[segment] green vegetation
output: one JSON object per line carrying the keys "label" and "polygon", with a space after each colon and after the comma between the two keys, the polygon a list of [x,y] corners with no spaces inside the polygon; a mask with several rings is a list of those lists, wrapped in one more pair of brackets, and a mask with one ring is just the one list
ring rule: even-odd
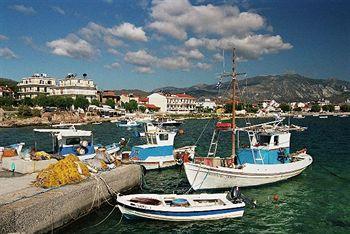
{"label": "green vegetation", "polygon": [[112,99],[107,99],[106,104],[107,105],[111,107],[113,110],[115,107],[115,101]]}
{"label": "green vegetation", "polygon": [[313,106],[312,104],[311,111],[312,112],[320,112],[321,110],[321,106],[318,104],[314,104]]}
{"label": "green vegetation", "polygon": [[322,110],[326,112],[334,112],[335,108],[334,109],[334,105],[329,105],[331,104],[322,106]]}
{"label": "green vegetation", "polygon": [[350,105],[348,104],[344,104],[340,106],[340,110],[343,112],[350,112]]}
{"label": "green vegetation", "polygon": [[280,103],[280,108],[284,113],[292,111],[291,110],[291,106],[290,105],[286,103],[282,103],[281,105]]}
{"label": "green vegetation", "polygon": [[301,107],[296,107],[292,110],[299,112],[303,110],[302,109]]}
{"label": "green vegetation", "polygon": [[33,105],[37,106],[46,107],[56,107],[62,109],[68,110],[74,103],[74,102],[73,98],[66,96],[53,96],[39,95],[32,100],[27,98],[23,99],[22,102],[23,105],[33,106]]}
{"label": "green vegetation", "polygon": [[122,107],[127,111],[131,113],[136,112],[134,111],[138,110],[138,103],[134,100],[130,100],[130,102],[122,103]]}
{"label": "green vegetation", "polygon": [[10,88],[15,92],[19,91],[18,90],[17,83],[18,82],[10,79],[2,78],[0,78],[0,86],[6,86]]}
{"label": "green vegetation", "polygon": [[[255,107],[250,103],[238,103],[236,106],[236,110],[245,110],[249,113],[256,113],[258,110],[259,109]],[[231,113],[232,111],[232,104],[230,103],[228,103],[224,105],[225,113]]]}
{"label": "green vegetation", "polygon": [[146,107],[144,106],[139,106],[139,110],[143,113],[146,111]]}
{"label": "green vegetation", "polygon": [[89,105],[89,101],[83,96],[77,96],[74,102],[74,106],[77,108],[81,108],[85,110]]}
{"label": "green vegetation", "polygon": [[91,105],[100,106],[100,102],[96,99],[94,99],[91,101]]}
{"label": "green vegetation", "polygon": [[30,117],[41,117],[41,111],[37,109],[32,109],[28,106],[24,105],[20,105],[18,108],[18,115],[21,117],[25,117],[23,118]]}
{"label": "green vegetation", "polygon": [[0,97],[0,107],[10,107],[15,104],[15,100],[11,97]]}

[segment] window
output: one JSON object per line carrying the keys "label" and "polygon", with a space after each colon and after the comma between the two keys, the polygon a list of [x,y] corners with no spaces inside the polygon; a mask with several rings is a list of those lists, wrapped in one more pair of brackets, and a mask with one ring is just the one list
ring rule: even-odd
{"label": "window", "polygon": [[268,145],[270,142],[271,136],[269,135],[259,135],[258,137],[258,141],[260,145]]}
{"label": "window", "polygon": [[274,145],[278,145],[279,143],[279,136],[274,136]]}
{"label": "window", "polygon": [[80,143],[80,138],[67,138],[66,141],[66,145],[79,145]]}
{"label": "window", "polygon": [[168,140],[168,134],[161,134],[160,133],[159,138],[161,141],[165,141]]}

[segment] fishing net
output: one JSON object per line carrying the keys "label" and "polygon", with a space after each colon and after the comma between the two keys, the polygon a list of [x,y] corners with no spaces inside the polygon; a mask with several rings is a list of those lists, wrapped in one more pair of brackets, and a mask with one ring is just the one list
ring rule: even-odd
{"label": "fishing net", "polygon": [[54,164],[52,164],[47,168],[43,170],[38,174],[34,183],[35,186],[46,188],[57,187],[68,184],[79,182],[91,175],[88,168],[84,163],[80,161],[78,157],[73,155],[68,155],[63,159]]}

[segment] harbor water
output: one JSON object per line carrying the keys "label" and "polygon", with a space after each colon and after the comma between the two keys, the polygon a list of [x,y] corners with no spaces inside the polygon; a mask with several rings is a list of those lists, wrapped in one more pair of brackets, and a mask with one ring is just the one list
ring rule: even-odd
{"label": "harbor water", "polygon": [[[257,209],[247,206],[243,218],[214,221],[179,223],[140,220],[136,221],[129,221],[122,219],[119,211],[115,209],[108,218],[104,220],[113,208],[106,205],[69,225],[56,231],[66,233],[119,233],[123,232],[142,233],[207,232],[214,233],[218,232],[263,233],[350,233],[350,177],[348,173],[350,169],[350,118],[329,117],[328,119],[320,119],[316,117],[307,117],[303,119],[291,119],[291,123],[309,127],[305,132],[296,132],[292,133],[291,146],[293,151],[306,147],[309,153],[314,159],[314,163],[299,176],[283,182],[254,188],[242,188],[242,192],[247,196],[257,201]],[[134,192],[143,193],[180,193],[185,192],[190,188],[183,170],[178,168],[161,171],[154,171],[146,173],[144,189]],[[177,135],[175,142],[176,147],[194,144],[198,140],[197,146],[198,153],[205,156],[208,149],[215,120],[188,120],[180,127],[185,130],[183,135]],[[79,128],[93,131],[95,143],[107,144],[118,141],[122,137],[130,140],[127,146],[142,143],[142,139],[136,137],[133,129],[122,129],[111,123],[104,123],[100,125],[93,125],[79,126]],[[0,129],[0,146],[20,142],[25,142],[27,146],[33,146],[36,140],[38,147],[49,150],[52,144],[47,135],[33,134],[34,127]],[[218,155],[227,156],[230,152],[230,136],[225,133],[221,138]],[[198,138],[206,125],[208,125],[199,141]],[[243,119],[237,122],[241,126],[246,123]]]}

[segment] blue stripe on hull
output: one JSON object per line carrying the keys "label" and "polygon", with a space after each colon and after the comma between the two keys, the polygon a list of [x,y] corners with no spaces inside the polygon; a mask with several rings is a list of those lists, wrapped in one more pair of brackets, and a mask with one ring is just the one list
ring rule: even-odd
{"label": "blue stripe on hull", "polygon": [[215,215],[231,213],[236,212],[244,211],[244,207],[231,208],[227,209],[218,210],[200,211],[190,211],[180,212],[162,211],[146,210],[125,205],[121,204],[123,206],[131,210],[132,210],[148,214],[158,215],[165,216],[175,216],[179,217],[192,216],[204,216]]}

